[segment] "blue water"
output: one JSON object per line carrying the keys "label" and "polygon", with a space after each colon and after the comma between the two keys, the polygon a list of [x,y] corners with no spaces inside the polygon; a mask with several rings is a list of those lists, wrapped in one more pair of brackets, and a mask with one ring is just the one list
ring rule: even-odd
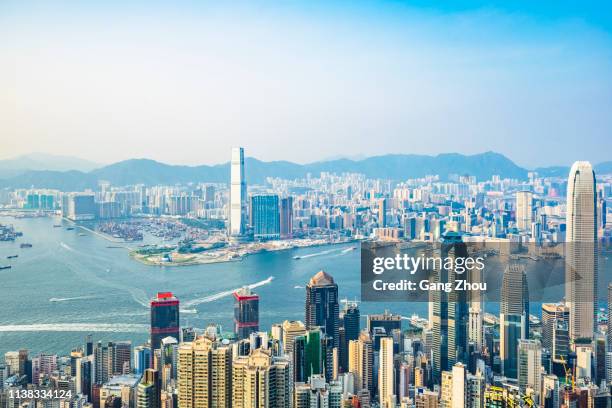
{"label": "blue water", "polygon": [[[207,265],[172,267],[147,266],[130,259],[127,249],[111,249],[106,247],[114,244],[96,235],[77,229],[66,230],[67,223],[57,218],[30,218],[24,219],[0,218],[0,223],[12,224],[25,234],[14,243],[0,242],[0,265],[11,264],[13,269],[0,271],[0,353],[25,347],[34,353],[43,352],[65,353],[82,344],[85,336],[91,332],[96,340],[130,340],[137,345],[147,340],[148,301],[157,291],[173,291],[180,300],[183,308],[195,309],[198,313],[181,313],[181,324],[203,328],[210,323],[220,323],[225,331],[232,331],[233,297],[227,296],[208,301],[208,297],[246,285],[261,282],[273,277],[272,281],[255,289],[260,296],[260,328],[268,330],[271,324],[288,319],[304,319],[304,286],[318,270],[324,269],[336,279],[341,297],[358,298],[360,289],[359,251],[342,251],[355,244],[308,248],[252,255],[242,261]],[[371,303],[362,305],[362,315],[382,311],[391,305],[394,312],[409,316],[415,313],[426,316],[427,304],[389,304]],[[32,249],[18,248],[21,242],[33,243]],[[320,254],[294,261],[294,255]],[[17,259],[7,260],[6,255],[20,254]],[[64,228],[52,228],[56,223],[63,223]]]}

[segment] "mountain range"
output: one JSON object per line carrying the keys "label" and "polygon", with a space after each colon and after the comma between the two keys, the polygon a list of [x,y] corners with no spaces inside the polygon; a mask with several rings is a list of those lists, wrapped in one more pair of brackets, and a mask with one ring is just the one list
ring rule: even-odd
{"label": "mountain range", "polygon": [[[306,164],[298,164],[286,161],[276,161],[266,162],[251,158],[245,158],[245,167],[248,184],[262,184],[267,177],[279,177],[291,179],[304,177],[308,174],[317,175],[322,172],[332,172],[336,173],[351,172],[364,174],[368,177],[401,180],[437,174],[444,180],[452,174],[464,174],[476,176],[480,180],[489,179],[493,174],[506,178],[526,179],[528,170],[519,166],[503,155],[495,152],[486,152],[481,154],[467,155],[451,153],[434,156],[407,154],[382,155],[359,160],[343,159],[328,160]],[[93,163],[72,158],[62,168],[55,155],[52,161],[47,165],[40,160],[32,161],[15,159],[0,161],[0,187],[23,188],[52,188],[64,191],[77,191],[96,187],[99,181],[104,180],[116,185],[144,184],[148,185],[196,182],[229,182],[229,163],[195,166],[171,165],[147,159],[131,159],[104,166],[98,167]],[[535,169],[540,175],[566,177],[569,171],[569,167],[558,166]],[[596,166],[596,173],[612,173],[612,162],[605,162]],[[34,162],[36,167],[27,169]],[[75,166],[71,169],[65,167],[69,165]]]}

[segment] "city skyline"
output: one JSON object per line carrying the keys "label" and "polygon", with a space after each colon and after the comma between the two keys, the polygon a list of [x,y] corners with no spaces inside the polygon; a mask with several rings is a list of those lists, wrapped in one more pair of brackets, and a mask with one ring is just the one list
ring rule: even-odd
{"label": "city skyline", "polygon": [[[567,164],[578,158],[596,163],[606,160],[611,141],[610,92],[612,81],[612,24],[598,4],[557,7],[464,1],[452,6],[406,6],[388,2],[311,4],[301,2],[275,7],[273,3],[221,5],[191,4],[181,6],[97,4],[77,5],[4,1],[0,9],[0,35],[9,40],[0,43],[0,66],[9,67],[0,84],[4,90],[0,107],[8,116],[0,125],[4,138],[2,159],[37,151],[78,156],[104,164],[137,156],[181,164],[212,163],[226,152],[226,145],[242,145],[260,159],[310,162],[336,156],[379,155],[398,151],[432,155],[442,150],[467,154],[490,150],[501,152],[527,167]],[[571,152],[562,146],[575,145]]]}

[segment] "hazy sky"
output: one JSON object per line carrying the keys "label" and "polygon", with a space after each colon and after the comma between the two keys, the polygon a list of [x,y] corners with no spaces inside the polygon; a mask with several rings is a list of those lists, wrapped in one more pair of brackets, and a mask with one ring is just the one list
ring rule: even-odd
{"label": "hazy sky", "polygon": [[336,156],[367,156],[388,153],[435,154],[445,152],[475,153],[491,150],[501,152],[523,166],[567,164],[579,158],[599,162],[612,159],[612,5],[578,2],[502,1],[496,2],[458,1],[445,8],[437,1],[416,1],[409,7],[399,2],[210,2],[129,2],[36,2],[0,0],[0,159],[31,152],[72,155],[104,163],[141,156],[171,163],[198,164],[228,161],[231,145],[244,145],[247,155],[266,160],[316,161]]}

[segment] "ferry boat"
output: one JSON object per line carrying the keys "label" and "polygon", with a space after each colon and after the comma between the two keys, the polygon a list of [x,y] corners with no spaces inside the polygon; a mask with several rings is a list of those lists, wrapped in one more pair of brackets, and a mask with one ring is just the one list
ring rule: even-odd
{"label": "ferry boat", "polygon": [[16,258],[18,257],[17,253],[16,255],[11,255],[7,256],[7,259],[11,259]]}
{"label": "ferry boat", "polygon": [[20,246],[20,248],[31,248],[32,246],[32,244],[28,243],[21,243]]}
{"label": "ferry boat", "polygon": [[11,265],[7,265],[5,266],[0,266],[0,270],[9,269],[13,268],[12,267]]}
{"label": "ferry boat", "polygon": [[76,228],[72,227],[67,227],[66,230],[73,230]]}

